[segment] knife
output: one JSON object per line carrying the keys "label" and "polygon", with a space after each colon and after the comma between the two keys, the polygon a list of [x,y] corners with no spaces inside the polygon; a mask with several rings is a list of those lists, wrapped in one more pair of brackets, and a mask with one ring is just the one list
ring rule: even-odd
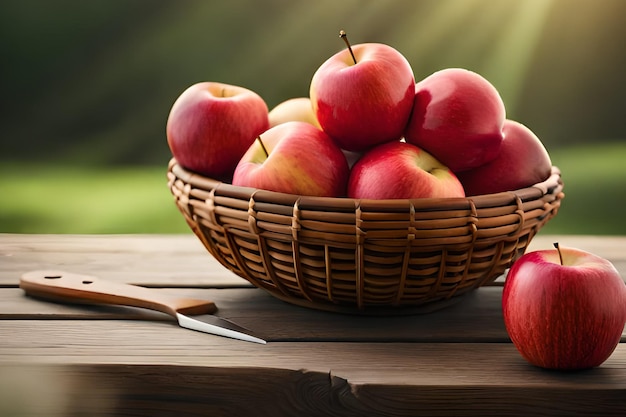
{"label": "knife", "polygon": [[[84,304],[110,304],[137,307],[160,311],[176,318],[180,326],[189,329],[240,340],[264,344],[267,342],[255,336],[248,330],[228,320],[212,315],[218,309],[213,301],[173,296],[159,291],[134,285],[114,282],[105,280],[92,276],[53,270],[36,270],[23,274],[20,281],[20,286],[28,295],[55,301]],[[203,315],[200,317],[192,318],[187,315]]]}

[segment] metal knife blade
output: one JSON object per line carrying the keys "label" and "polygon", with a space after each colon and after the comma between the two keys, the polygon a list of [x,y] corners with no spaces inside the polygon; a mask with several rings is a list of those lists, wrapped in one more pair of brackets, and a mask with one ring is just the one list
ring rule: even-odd
{"label": "metal knife blade", "polygon": [[[29,295],[59,302],[90,304],[112,304],[145,308],[163,312],[175,318],[181,327],[216,335],[257,343],[266,344],[264,340],[255,336],[249,330],[221,317],[209,315],[217,310],[215,303],[209,300],[203,300],[191,298],[174,296],[149,288],[103,280],[93,276],[78,274],[55,270],[38,270],[24,273],[20,280],[20,287]],[[192,318],[187,315],[203,315],[197,318]]]}
{"label": "metal knife blade", "polygon": [[214,315],[206,315],[195,317],[191,317],[178,313],[176,316],[180,326],[189,329],[217,335],[262,344],[266,344],[266,341],[253,335],[251,331],[228,320]]}

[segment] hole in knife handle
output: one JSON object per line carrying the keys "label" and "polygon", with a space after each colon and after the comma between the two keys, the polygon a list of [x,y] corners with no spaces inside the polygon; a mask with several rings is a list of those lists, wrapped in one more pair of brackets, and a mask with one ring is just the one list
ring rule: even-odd
{"label": "hole in knife handle", "polygon": [[59,279],[63,277],[60,275],[50,275],[43,277],[46,279]]}
{"label": "hole in knife handle", "polygon": [[89,284],[91,284],[94,282],[89,280],[84,280],[83,279],[82,284],[87,284],[85,285]]}

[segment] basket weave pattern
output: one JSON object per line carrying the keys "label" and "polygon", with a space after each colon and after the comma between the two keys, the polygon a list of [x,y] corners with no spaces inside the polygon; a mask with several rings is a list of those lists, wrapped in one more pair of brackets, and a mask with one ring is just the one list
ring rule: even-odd
{"label": "basket weave pattern", "polygon": [[190,227],[207,249],[221,264],[253,284],[288,302],[320,309],[361,313],[408,308],[432,310],[469,291],[496,279],[525,251],[531,239],[549,219],[556,215],[563,197],[563,185],[559,171],[555,166],[549,179],[535,186],[511,192],[464,198],[441,199],[387,200],[380,201],[298,196],[235,186],[198,175],[184,169],[172,158],[168,168],[168,183],[177,205]]}

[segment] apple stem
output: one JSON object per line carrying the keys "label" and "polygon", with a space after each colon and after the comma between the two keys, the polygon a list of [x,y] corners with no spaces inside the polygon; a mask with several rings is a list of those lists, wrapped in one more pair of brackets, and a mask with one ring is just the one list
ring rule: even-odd
{"label": "apple stem", "polygon": [[561,265],[563,265],[564,264],[562,255],[559,244],[560,243],[556,242],[552,245],[557,249],[557,253],[558,252]]}
{"label": "apple stem", "polygon": [[262,148],[262,149],[266,156],[267,158],[269,155],[269,154],[260,136],[257,136],[256,140],[259,142]]}
{"label": "apple stem", "polygon": [[349,51],[354,62],[354,64],[357,64],[357,61],[355,56],[353,52],[349,41],[348,41],[346,32],[343,30],[341,30],[340,33],[340,38],[342,38],[346,44]]}

